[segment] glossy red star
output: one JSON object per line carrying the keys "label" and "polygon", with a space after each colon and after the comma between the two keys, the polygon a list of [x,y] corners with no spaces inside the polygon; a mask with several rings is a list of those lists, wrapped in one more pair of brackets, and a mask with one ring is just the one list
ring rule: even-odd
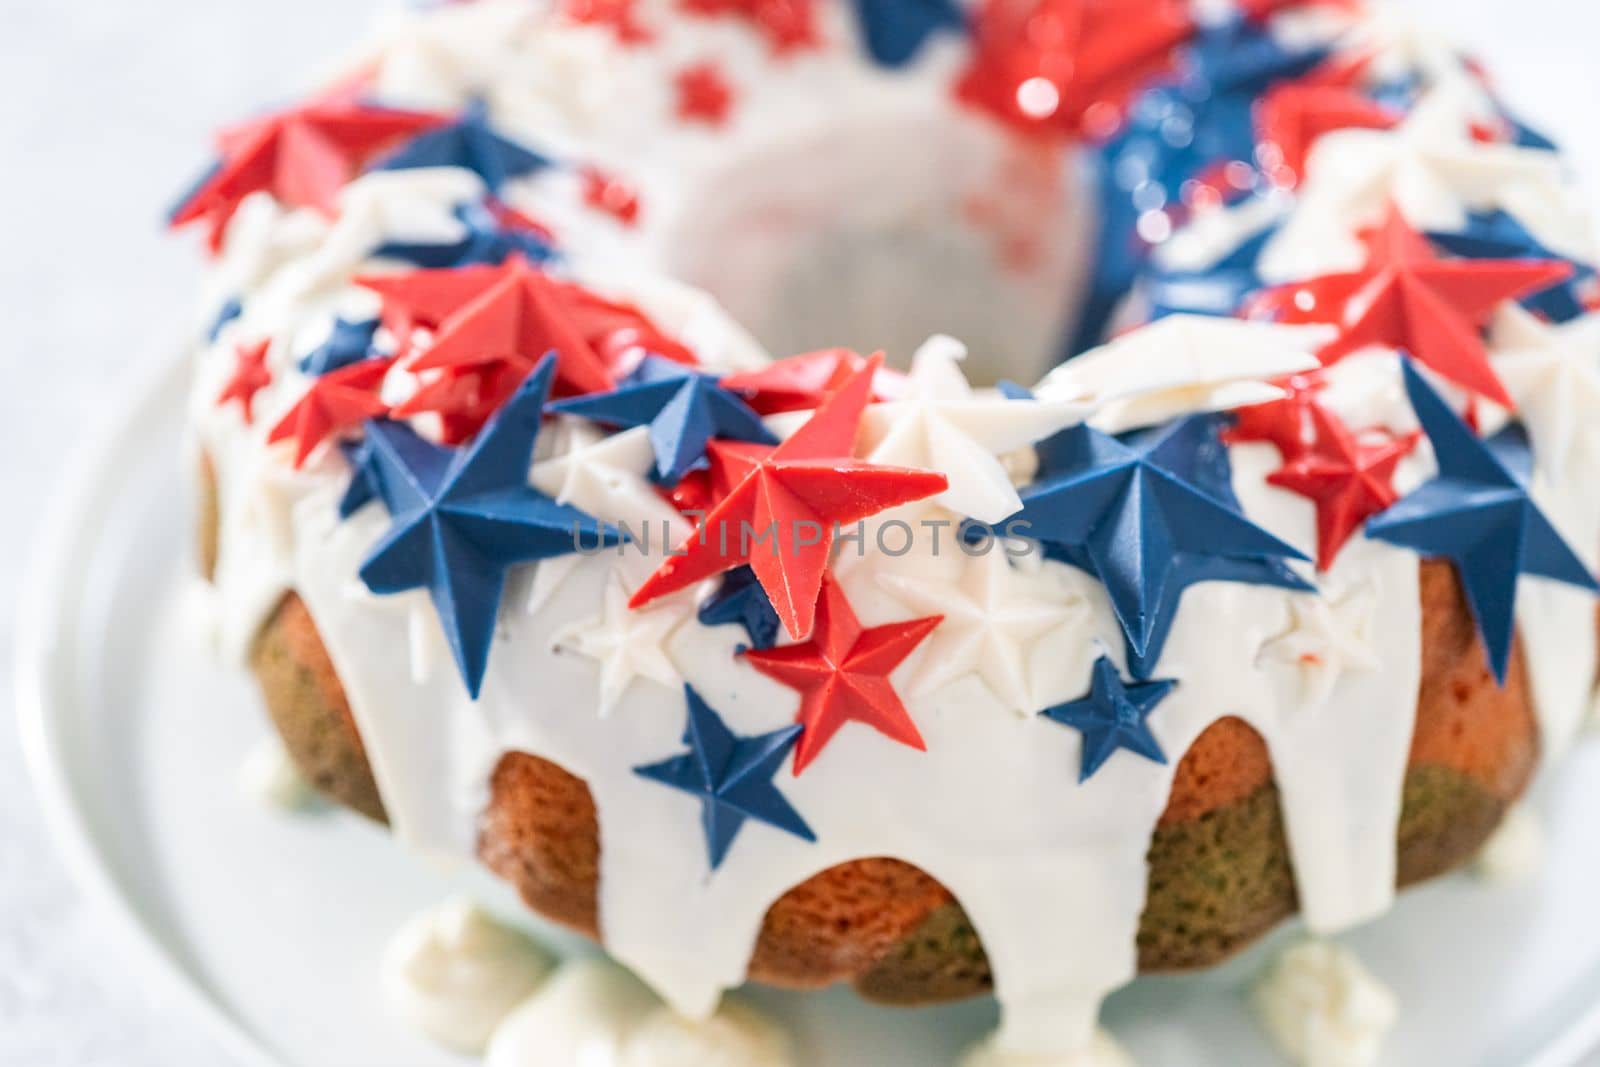
{"label": "glossy red star", "polygon": [[846,723],[860,721],[899,743],[925,752],[925,743],[889,679],[889,675],[943,619],[933,616],[864,629],[837,582],[825,575],[816,609],[815,625],[810,642],[760,650],[747,650],[742,654],[757,670],[802,694],[797,720],[804,728],[796,749],[794,773],[798,777]]}
{"label": "glossy red star", "polygon": [[1315,142],[1326,134],[1343,129],[1391,129],[1401,120],[1398,113],[1348,87],[1309,80],[1283,84],[1268,91],[1258,104],[1256,129],[1264,151],[1261,162],[1274,182],[1286,188],[1295,186],[1304,174],[1307,159]]}
{"label": "glossy red star", "polygon": [[[748,405],[762,415],[817,408],[847,380],[867,365],[868,359],[850,349],[832,348],[792,356],[775,362],[759,370],[730,375],[721,379],[720,386],[740,394]],[[880,366],[874,377],[872,385],[873,401],[878,402],[897,398],[904,393],[904,376],[895,371]]]}
{"label": "glossy red star", "polygon": [[1312,410],[1318,407],[1316,396],[1326,385],[1319,371],[1293,376],[1273,383],[1285,391],[1285,396],[1275,400],[1238,409],[1233,415],[1233,424],[1223,435],[1227,443],[1247,442],[1263,442],[1274,444],[1285,458],[1297,456],[1314,440],[1315,430],[1312,420]]}
{"label": "glossy red star", "polygon": [[717,126],[725,124],[730,114],[733,102],[733,91],[719,65],[710,60],[683,68],[674,77],[677,117],[687,122],[699,122]]}
{"label": "glossy red star", "polygon": [[270,346],[270,339],[262,339],[255,342],[238,344],[235,350],[235,366],[231,376],[217,397],[216,403],[219,407],[235,400],[240,404],[243,421],[248,425],[253,424],[253,399],[256,393],[271,383],[272,375],[265,362]]}
{"label": "glossy red star", "polygon": [[1312,402],[1307,409],[1313,436],[1297,453],[1285,453],[1285,466],[1268,476],[1267,482],[1309,498],[1316,507],[1318,539],[1317,567],[1321,570],[1329,569],[1348,540],[1371,517],[1389,508],[1400,498],[1392,483],[1398,463],[1413,450],[1420,435],[1414,433],[1398,437],[1380,429],[1354,434],[1322,404]]}
{"label": "glossy red star", "polygon": [[780,53],[800,48],[816,46],[819,42],[813,0],[681,0],[680,7],[686,12],[710,17],[727,16],[739,17],[749,22],[764,36],[775,52]]}
{"label": "glossy red star", "polygon": [[241,201],[253,192],[267,190],[285,207],[310,207],[332,217],[339,193],[376,154],[415,134],[447,122],[445,115],[375,107],[359,103],[348,89],[303,106],[274,113],[224,130],[218,136],[221,160],[173,212],[170,222],[175,227],[203,219],[208,224],[212,248],[219,247],[222,234]]}
{"label": "glossy red star", "polygon": [[709,447],[714,473],[719,463],[732,488],[707,516],[700,528],[638,588],[629,605],[636,607],[748,562],[789,634],[799,640],[811,632],[820,586],[834,541],[835,528],[853,524],[885,509],[933,496],[949,487],[945,475],[934,472],[868,464],[852,458],[860,417],[868,401],[873,375],[881,364],[881,355],[872,357],[787,440],[773,448],[713,441]]}
{"label": "glossy red star", "polygon": [[1447,380],[1505,407],[1515,405],[1490,365],[1481,330],[1499,304],[1546,288],[1572,275],[1570,263],[1540,260],[1441,260],[1425,238],[1407,224],[1397,207],[1391,204],[1381,225],[1361,233],[1368,260],[1361,271],[1333,274],[1264,292],[1253,308],[1290,323],[1330,322],[1340,326],[1340,336],[1319,354],[1325,366],[1369,345],[1402,349]]}
{"label": "glossy red star", "polygon": [[1258,20],[1266,19],[1282,11],[1300,8],[1332,8],[1354,12],[1360,10],[1363,0],[1237,0],[1237,5],[1241,13],[1250,18]]}
{"label": "glossy red star", "polygon": [[1173,67],[1176,49],[1195,29],[1189,5],[1181,0],[985,0],[975,17],[973,60],[956,87],[959,97],[1027,131],[1058,136],[1108,136],[1120,121],[1125,102],[1141,84]]}
{"label": "glossy red star", "polygon": [[641,208],[638,192],[628,183],[616,176],[594,167],[584,167],[580,172],[584,202],[590,207],[609,215],[625,226],[632,226],[637,223]]}
{"label": "glossy red star", "polygon": [[357,282],[382,296],[386,323],[403,337],[411,324],[433,329],[433,342],[410,363],[412,371],[508,368],[514,373],[513,389],[548,351],[557,352],[556,388],[563,396],[609,390],[616,384],[605,363],[584,334],[567,298],[570,291],[519,256],[502,265],[423,270],[397,275],[362,277]]}
{"label": "glossy red star", "polygon": [[646,353],[694,367],[699,361],[693,351],[684,344],[666,336],[643,312],[630,305],[608,300],[574,284],[557,282],[557,287],[585,337],[600,355],[613,379],[619,381],[633,372]]}
{"label": "glossy red star", "polygon": [[316,447],[331,436],[360,425],[365,420],[385,415],[390,409],[378,394],[384,378],[394,361],[390,359],[374,359],[349,365],[315,379],[306,392],[269,432],[268,442],[276,442],[292,438],[295,442],[294,466],[301,467]]}
{"label": "glossy red star", "polygon": [[637,0],[566,0],[562,12],[570,20],[581,24],[603,26],[611,29],[619,43],[630,46],[646,44],[656,39],[654,32],[637,22]]}
{"label": "glossy red star", "polygon": [[424,414],[433,414],[439,418],[439,436],[443,444],[456,445],[472,440],[493,415],[515,392],[527,373],[525,368],[503,363],[487,367],[443,372],[427,376],[412,394],[394,408],[392,415],[399,418],[409,418]]}

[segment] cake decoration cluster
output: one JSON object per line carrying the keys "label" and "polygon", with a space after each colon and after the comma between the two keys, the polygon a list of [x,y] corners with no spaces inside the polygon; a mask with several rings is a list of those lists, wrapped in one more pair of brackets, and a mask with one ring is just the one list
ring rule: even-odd
{"label": "cake decoration cluster", "polygon": [[[636,677],[680,683],[661,645],[686,616],[657,603],[722,574],[696,601],[694,625],[741,625],[749,639],[743,660],[802,694],[797,728],[761,749],[767,763],[794,749],[798,775],[846,722],[860,722],[913,749],[926,744],[889,676],[931,636],[939,647],[908,676],[919,693],[974,672],[1004,704],[1081,729],[1087,778],[1119,747],[1165,759],[1144,723],[1171,683],[1150,681],[1187,587],[1220,580],[1314,592],[1296,548],[1246,519],[1231,485],[1230,444],[1267,441],[1283,458],[1268,483],[1309,498],[1317,510],[1317,569],[1327,571],[1358,532],[1456,561],[1500,678],[1509,658],[1515,574],[1525,571],[1591,587],[1593,580],[1526,495],[1524,441],[1509,429],[1484,448],[1408,360],[1405,387],[1444,473],[1408,496],[1394,482],[1423,432],[1349,423],[1322,399],[1323,369],[1230,382],[1205,331],[1185,324],[1189,365],[1173,332],[1146,370],[1143,419],[1104,390],[1104,378],[1130,373],[1131,352],[1100,375],[1092,353],[1043,393],[975,391],[962,374],[962,346],[937,337],[917,353],[906,377],[844,348],[804,353],[756,370],[717,375],[641,312],[561,279],[558,238],[500,198],[509,185],[561,165],[580,175],[588,200],[625,223],[637,218],[638,198],[595,165],[564,163],[501,132],[487,99],[473,95],[455,115],[376,105],[358,81],[219,135],[220,159],[172,213],[173,225],[204,222],[216,247],[244,199],[263,191],[281,205],[338,217],[343,189],[362,173],[452,167],[476,175],[484,192],[450,209],[459,229],[448,240],[384,240],[371,256],[410,268],[355,277],[379,304],[375,317],[338,317],[298,363],[307,387],[267,433],[299,468],[336,442],[352,472],[341,515],[380,500],[395,522],[361,570],[373,592],[428,589],[469,692],[482,686],[509,567],[628,540],[633,535],[566,502],[641,499],[616,477],[648,443],[650,481],[681,544],[639,582],[615,586],[603,614],[564,640],[602,665],[602,714]],[[1302,182],[1319,139],[1346,129],[1400,137],[1426,119],[1402,118],[1423,88],[1374,78],[1372,53],[1281,38],[1270,17],[1297,4],[1257,3],[1222,21],[1197,21],[1186,3],[989,0],[969,16],[941,3],[863,0],[855,8],[869,55],[889,68],[908,62],[937,30],[971,32],[973,57],[951,92],[1038,137],[1086,137],[1100,152],[1105,226],[1081,335],[1093,336],[1141,278],[1149,319],[1218,315],[1273,323],[1333,325],[1315,354],[1323,368],[1377,345],[1401,350],[1448,383],[1507,410],[1516,404],[1489,359],[1482,331],[1507,300],[1556,325],[1582,315],[1594,269],[1548,249],[1503,208],[1469,212],[1460,228],[1419,233],[1398,201],[1360,237],[1360,267],[1268,286],[1260,262],[1281,215],[1202,267],[1145,266],[1182,219],[1266,204]],[[1102,655],[1084,697],[1043,708],[1025,678],[1028,644],[1072,613],[1009,588],[1005,553],[974,567],[972,589],[889,576],[882,586],[923,617],[864,627],[828,564],[841,529],[921,500],[916,514],[953,514],[970,546],[984,527],[1010,522],[1049,558],[1070,564],[1102,584],[1121,630],[1131,686]],[[748,19],[780,55],[818,44],[812,2],[717,3],[691,4],[693,15]],[[714,128],[727,122],[739,96],[721,65],[708,60],[678,70],[677,115]],[[271,380],[265,339],[236,343],[237,367],[217,399],[252,421],[252,396]],[[609,26],[627,48],[652,48],[655,37],[628,1],[569,4],[568,18]],[[544,419],[586,423],[585,441],[526,477]],[[1425,160],[1387,159],[1449,182],[1448,166],[1477,150],[1428,139]],[[1470,130],[1472,144],[1535,138],[1508,119]],[[1019,492],[1001,458],[1036,445],[1037,470]],[[1213,405],[1238,415],[1182,414],[1210,374]],[[1160,411],[1163,359],[1184,392],[1172,411]],[[739,822],[707,816],[718,861]],[[690,718],[710,745],[714,714],[702,705]],[[705,765],[697,778],[714,794],[722,768]],[[217,318],[215,334],[240,314],[236,299]]]}
{"label": "cake decoration cluster", "polygon": [[[1574,589],[1595,593],[1588,520],[1545,490],[1594,460],[1600,395],[1600,289],[1590,251],[1562,239],[1561,172],[1549,143],[1503,110],[1474,66],[1346,0],[985,0],[969,7],[935,0],[562,0],[548,25],[506,0],[479,0],[425,16],[479,22],[462,40],[398,31],[357,76],[292,107],[222,133],[218,160],[172,213],[173,225],[199,224],[220,257],[204,400],[221,438],[266,457],[244,491],[296,499],[295,528],[363,551],[338,598],[405,605],[414,644],[437,630],[457,673],[416,682],[468,720],[460,747],[375,769],[398,776],[471,758],[481,737],[539,752],[584,716],[649,747],[578,750],[607,793],[596,807],[650,813],[606,842],[608,864],[646,833],[675,841],[707,899],[746,876],[753,895],[782,890],[737,867],[780,844],[839,859],[892,853],[830,805],[858,753],[899,768],[1074,746],[1027,785],[1068,788],[1051,809],[983,828],[980,855],[1070,840],[1072,857],[950,890],[995,914],[1093,866],[1116,890],[1050,920],[1074,946],[1091,933],[1072,922],[1137,923],[1135,871],[1145,853],[1084,822],[1075,797],[1116,831],[1152,823],[1216,679],[1194,649],[1207,605],[1230,604],[1255,671],[1240,691],[1278,759],[1320,750],[1333,730],[1359,715],[1362,737],[1301,794],[1337,812],[1309,824],[1286,803],[1287,835],[1358,837],[1397,818],[1406,744],[1374,679],[1410,637],[1418,557],[1453,563],[1496,679],[1511,682],[1519,610]],[[724,233],[656,230],[672,192],[640,163],[654,148],[622,136],[590,155],[586,132],[670,126],[684,155],[771,136],[782,115],[762,103],[768,80],[826,75],[842,48],[864,85],[917,72],[961,118],[1006,139],[1008,167],[1051,177],[1082,160],[1098,229],[1069,359],[1035,387],[974,385],[962,343],[936,335],[893,371],[880,353],[828,347],[771,360],[706,298],[629,262],[642,239],[693,245]],[[1339,878],[1307,878],[1301,904],[1323,927],[1368,916],[1395,879],[1348,862]],[[1113,988],[1134,966],[1122,943],[1073,970],[1048,960],[1001,992]],[[591,688],[551,686],[505,723],[506,688],[543,686],[517,654],[551,673],[582,671]],[[1002,181],[969,222],[1017,237],[1020,193]],[[982,933],[998,973],[1032,958],[1001,919]],[[691,996],[738,981],[720,957],[691,974]],[[909,851],[933,837],[884,800]],[[327,581],[302,545],[282,569]],[[691,50],[673,32],[685,19],[706,31]],[[639,689],[673,721],[641,721]],[[933,542],[931,560],[897,547],[904,537]],[[629,964],[656,965],[653,942]]]}

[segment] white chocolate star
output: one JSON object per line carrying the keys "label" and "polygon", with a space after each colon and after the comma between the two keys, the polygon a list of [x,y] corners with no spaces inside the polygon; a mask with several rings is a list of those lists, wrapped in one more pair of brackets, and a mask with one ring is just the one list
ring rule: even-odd
{"label": "white chocolate star", "polygon": [[1335,271],[1360,269],[1365,257],[1356,235],[1359,229],[1376,221],[1392,200],[1415,228],[1426,230],[1460,229],[1470,208],[1510,207],[1512,200],[1535,193],[1542,200],[1566,200],[1560,159],[1552,152],[1513,145],[1480,143],[1471,137],[1472,122],[1481,117],[1470,88],[1451,83],[1431,89],[1402,124],[1392,130],[1347,129],[1319,138],[1308,159],[1298,206],[1264,251],[1259,269],[1266,280],[1278,283]]}
{"label": "white chocolate star", "polygon": [[1158,423],[1188,413],[1224,410],[1278,398],[1283,392],[1266,381],[1318,367],[1314,351],[1332,339],[1333,328],[1318,326],[1287,326],[1192,315],[1174,315],[1142,327],[1060,366],[1039,384],[1039,396],[1086,396],[1101,407],[1089,422],[1110,434]]}
{"label": "white chocolate star", "polygon": [[1367,587],[1360,587],[1335,600],[1328,592],[1321,596],[1310,594],[1297,595],[1289,598],[1293,621],[1289,629],[1263,646],[1259,658],[1298,667],[1302,705],[1309,710],[1325,705],[1340,677],[1347,671],[1373,671],[1381,664],[1371,644],[1370,631],[1375,599]]}
{"label": "white chocolate star", "polygon": [[688,598],[669,598],[638,610],[628,609],[629,592],[620,574],[614,571],[608,578],[602,615],[561,628],[552,638],[552,644],[600,662],[599,716],[608,717],[635,678],[645,678],[671,688],[681,684],[680,674],[664,648],[667,641],[693,608]]}
{"label": "white chocolate star", "polygon": [[1431,86],[1469,77],[1459,45],[1436,27],[1398,7],[1380,5],[1371,7],[1354,26],[1343,44],[1352,55],[1371,56],[1371,72],[1381,80],[1397,80],[1419,75]]}
{"label": "white chocolate star", "polygon": [[579,420],[568,420],[568,444],[564,452],[533,464],[530,481],[535,488],[562,504],[567,504],[604,521],[626,525],[636,535],[648,524],[653,539],[659,539],[664,522],[672,535],[670,543],[675,544],[690,531],[674,509],[657,493],[646,476],[654,461],[648,427],[638,427],[607,436]]}
{"label": "white chocolate star", "polygon": [[460,204],[482,197],[484,185],[473,172],[451,166],[368,172],[348,185],[340,193],[338,218],[319,249],[300,266],[307,288],[340,279],[368,260],[379,247],[387,243],[448,244],[459,240],[466,234],[463,222],[453,213]]}
{"label": "white chocolate star", "polygon": [[877,581],[893,596],[921,614],[944,616],[920,651],[910,688],[913,695],[924,695],[970,674],[980,677],[1000,701],[1020,715],[1033,715],[1039,708],[1028,660],[1035,643],[1045,634],[1062,627],[1074,627],[1074,640],[1058,642],[1061,648],[1081,648],[1087,658],[1091,646],[1087,626],[1090,614],[1087,603],[1062,591],[1057,599],[1043,599],[1038,590],[1054,588],[1014,569],[998,541],[986,553],[964,561],[960,578],[955,583],[884,574]]}
{"label": "white chocolate star", "polygon": [[378,43],[366,59],[373,69],[371,90],[383,100],[397,106],[446,109],[459,108],[505,80],[506,66],[513,60],[517,44],[524,42],[526,30],[535,24],[535,11],[521,0],[486,0],[472,4],[449,5],[424,12],[409,12],[392,19],[381,29]]}
{"label": "white chocolate star", "polygon": [[[531,485],[559,503],[567,504],[597,518],[626,527],[634,542],[622,555],[625,563],[644,559],[644,548],[655,558],[682,541],[691,530],[674,509],[656,493],[646,476],[654,461],[646,426],[607,436],[585,418],[561,417],[540,441],[541,449],[547,438],[555,444],[548,458],[537,458],[530,475]],[[530,583],[526,612],[536,614],[585,557],[573,554],[546,559],[537,564]]]}
{"label": "white chocolate star", "polygon": [[935,470],[948,476],[950,488],[930,499],[932,503],[985,523],[995,523],[1019,511],[1022,503],[999,455],[1034,443],[1082,420],[1092,407],[1069,399],[1014,400],[992,391],[975,391],[958,366],[966,356],[966,347],[952,338],[938,334],[923,344],[913,357],[905,399],[870,406],[863,415],[861,445],[871,463]]}
{"label": "white chocolate star", "polygon": [[1508,305],[1498,314],[1493,331],[1493,367],[1514,399],[1531,436],[1537,468],[1559,481],[1572,474],[1581,458],[1594,456],[1600,433],[1600,314],[1589,314],[1562,325],[1549,325],[1517,305]]}

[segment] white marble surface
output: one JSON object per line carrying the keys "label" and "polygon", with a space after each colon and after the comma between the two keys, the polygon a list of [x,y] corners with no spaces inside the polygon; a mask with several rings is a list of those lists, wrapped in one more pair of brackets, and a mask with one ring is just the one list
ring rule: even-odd
{"label": "white marble surface", "polygon": [[[164,239],[161,211],[204,160],[205,133],[220,121],[289,93],[305,73],[344,47],[376,4],[367,0],[61,0],[53,4],[7,0],[0,4],[0,333],[0,500],[0,709],[11,710],[11,641],[18,625],[12,611],[35,515],[58,475],[60,446],[116,401],[116,377],[153,350],[187,312],[194,275],[189,242]],[[40,825],[13,728],[0,724],[0,1064],[30,1067],[145,1067],[226,1063],[168,1007],[150,1000],[109,955],[104,920],[84,905],[68,881]],[[1591,116],[1600,91],[1600,5],[1567,0],[1410,0],[1410,5],[1446,22],[1488,57],[1513,103],[1564,141],[1600,195],[1600,127]]]}

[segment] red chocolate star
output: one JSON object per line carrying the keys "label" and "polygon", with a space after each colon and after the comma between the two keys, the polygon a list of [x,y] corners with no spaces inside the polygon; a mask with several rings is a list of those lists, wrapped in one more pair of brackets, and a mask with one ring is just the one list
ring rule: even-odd
{"label": "red chocolate star", "polygon": [[1225,442],[1265,442],[1275,445],[1286,459],[1298,457],[1310,444],[1316,435],[1311,413],[1318,405],[1315,395],[1326,386],[1319,372],[1312,372],[1293,376],[1274,383],[1285,390],[1287,395],[1279,399],[1240,408],[1234,413],[1234,424],[1224,434]]}
{"label": "red chocolate star", "polygon": [[1317,516],[1319,570],[1328,570],[1347,541],[1369,518],[1389,508],[1400,498],[1392,483],[1398,463],[1413,450],[1420,435],[1415,433],[1397,437],[1379,429],[1356,435],[1322,405],[1312,401],[1308,409],[1314,437],[1297,455],[1287,455],[1284,467],[1268,476],[1268,482],[1313,500]]}
{"label": "red chocolate star", "polygon": [[815,23],[813,0],[681,0],[680,7],[688,13],[706,16],[736,16],[751,22],[766,38],[776,53],[818,45],[819,39]]}
{"label": "red chocolate star", "polygon": [[285,207],[310,207],[332,217],[336,210],[338,194],[374,155],[403,139],[448,121],[442,115],[375,107],[359,103],[349,91],[341,91],[301,107],[281,111],[222,131],[218,136],[221,159],[214,171],[196,187],[170,218],[173,227],[204,219],[209,224],[211,246],[219,247],[223,231],[242,200],[253,192],[267,190]]}
{"label": "red chocolate star", "polygon": [[737,481],[700,527],[636,592],[629,604],[636,607],[748,562],[788,632],[798,640],[811,632],[819,589],[833,544],[835,525],[850,525],[886,509],[934,495],[949,487],[945,476],[935,472],[866,464],[852,458],[861,413],[867,404],[873,375],[881,363],[880,354],[854,375],[785,442],[762,453],[750,445],[737,450],[713,441],[713,466],[724,461]]}
{"label": "red chocolate star", "polygon": [[[759,370],[729,375],[720,380],[721,387],[740,393],[748,405],[762,415],[816,408],[868,362],[867,358],[849,349],[831,348],[792,356],[773,363]],[[873,402],[895,399],[903,393],[904,377],[897,372],[880,366],[872,382]]]}
{"label": "red chocolate star", "polygon": [[1192,34],[1195,22],[1183,0],[985,0],[975,18],[973,60],[956,87],[959,97],[1023,129],[1058,136],[1107,136],[1120,120],[1124,103],[1141,84],[1173,66],[1176,47]]}
{"label": "red chocolate star", "polygon": [[706,61],[686,67],[677,73],[674,79],[677,101],[676,109],[678,117],[685,121],[696,121],[718,126],[726,122],[733,104],[733,92],[717,63]]}
{"label": "red chocolate star", "polygon": [[515,391],[527,373],[526,369],[503,363],[486,367],[442,372],[421,383],[412,395],[394,408],[392,416],[408,418],[427,413],[438,415],[441,442],[452,445],[470,441]]}
{"label": "red chocolate star", "polygon": [[507,367],[514,372],[513,389],[548,351],[557,352],[556,387],[566,395],[610,390],[615,383],[603,360],[584,336],[571,312],[565,289],[519,256],[502,265],[416,271],[401,275],[360,278],[357,282],[383,296],[386,324],[404,337],[412,324],[433,328],[433,343],[410,364],[413,370]]}
{"label": "red chocolate star", "polygon": [[215,401],[219,407],[231,401],[238,401],[241,407],[242,417],[246,425],[253,424],[253,395],[272,382],[272,374],[264,363],[270,347],[270,339],[265,338],[255,342],[236,345],[234,371]]}
{"label": "red chocolate star", "polygon": [[1362,0],[1237,0],[1237,5],[1241,13],[1250,18],[1257,20],[1264,20],[1282,11],[1305,7],[1330,7],[1352,12],[1359,11]]}
{"label": "red chocolate star", "polygon": [[580,24],[606,26],[612,29],[619,43],[632,46],[648,43],[654,40],[655,32],[637,23],[636,0],[567,0],[563,8],[563,14],[569,19]]}
{"label": "red chocolate star", "polygon": [[889,679],[889,675],[943,619],[935,616],[864,629],[837,582],[825,575],[816,609],[815,627],[810,642],[742,653],[755,669],[802,694],[797,721],[805,727],[797,745],[793,773],[798,776],[847,722],[861,722],[893,740],[924,752],[926,745]]}
{"label": "red chocolate star", "polygon": [[377,393],[394,360],[376,358],[349,365],[315,379],[308,390],[269,432],[268,441],[273,443],[293,437],[296,442],[294,465],[300,467],[318,445],[331,436],[359,425],[367,419],[384,415],[390,409]]}
{"label": "red chocolate star", "polygon": [[1306,161],[1315,142],[1323,136],[1337,130],[1355,128],[1383,130],[1393,128],[1401,118],[1396,112],[1349,88],[1308,81],[1287,83],[1270,90],[1259,102],[1257,113],[1257,132],[1264,148],[1270,148],[1270,159],[1264,156],[1262,162],[1270,177],[1280,186],[1292,189],[1304,175]]}
{"label": "red chocolate star", "polygon": [[1361,271],[1328,275],[1267,291],[1255,305],[1287,322],[1331,322],[1340,326],[1340,336],[1319,354],[1326,366],[1364,347],[1376,345],[1403,349],[1444,378],[1510,409],[1513,401],[1490,365],[1480,330],[1500,303],[1546,288],[1572,275],[1570,263],[1540,260],[1441,260],[1426,240],[1407,223],[1392,203],[1382,224],[1361,234],[1368,261]]}
{"label": "red chocolate star", "polygon": [[636,190],[620,178],[594,167],[584,167],[580,173],[583,189],[584,202],[590,207],[610,215],[625,226],[636,225],[640,211],[640,201]]}

